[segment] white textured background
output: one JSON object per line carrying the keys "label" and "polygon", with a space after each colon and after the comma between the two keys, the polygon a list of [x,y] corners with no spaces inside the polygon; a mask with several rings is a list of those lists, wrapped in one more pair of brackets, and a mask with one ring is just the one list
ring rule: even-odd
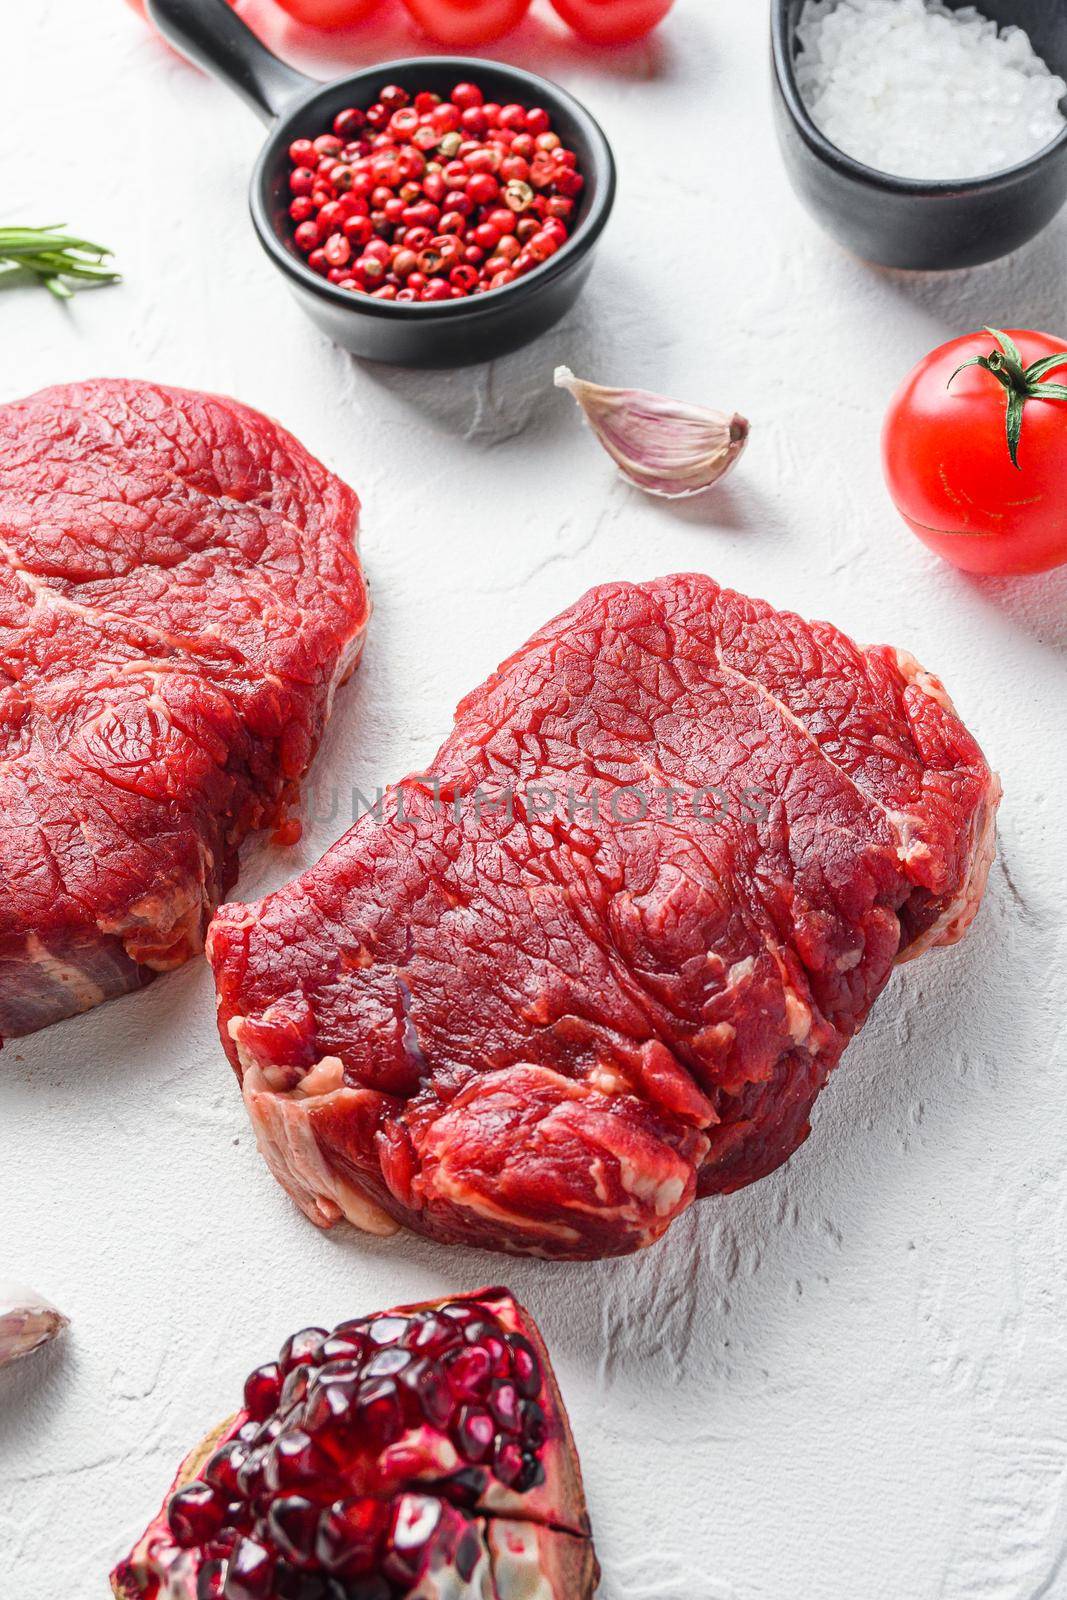
{"label": "white textured background", "polygon": [[[900,973],[818,1109],[814,1136],[783,1173],[730,1200],[704,1202],[643,1260],[561,1267],[312,1230],[265,1172],[216,1038],[205,966],[6,1049],[0,1059],[0,1276],[30,1279],[73,1317],[63,1346],[0,1376],[0,1597],[4,1600],[104,1600],[107,1570],[147,1522],[186,1447],[235,1405],[243,1376],[296,1327],[503,1278],[535,1309],[556,1357],[582,1451],[609,1600],[1060,1600],[1067,1595],[1067,1068],[1064,798],[1067,785],[1067,571],[1039,580],[972,582],[942,565],[899,526],[880,481],[876,435],[887,395],[927,347],[983,323],[1065,329],[1067,218],[1015,259],[961,277],[910,278],[864,269],[819,234],[787,190],[770,129],[765,5],[754,0],[682,0],[656,42],[608,62],[530,24],[500,52],[562,78],[600,114],[621,159],[621,200],[590,289],[568,322],[531,349],[489,368],[432,377],[361,366],[312,331],[262,257],[245,219],[244,184],[261,133],[237,100],[169,55],[117,0],[0,0],[0,221],[66,221],[114,245],[127,281],[65,310],[34,291],[0,295],[0,400],[74,377],[129,374],[230,392],[282,419],[365,497],[365,556],[377,606],[362,673],[340,702],[314,777],[318,791],[373,786],[427,760],[446,730],[455,701],[531,631],[595,581],[689,568],[914,652],[943,676],[1006,782],[1000,856],[981,918],[967,944]],[[683,511],[646,502],[617,482],[550,376],[559,360],[592,377],[643,384],[745,411],[755,424],[748,457],[725,491]],[[240,888],[249,897],[311,862],[342,828],[322,815],[294,852],[252,852]],[[346,46],[357,64],[379,49],[368,34]],[[381,55],[413,47],[398,26]]]}

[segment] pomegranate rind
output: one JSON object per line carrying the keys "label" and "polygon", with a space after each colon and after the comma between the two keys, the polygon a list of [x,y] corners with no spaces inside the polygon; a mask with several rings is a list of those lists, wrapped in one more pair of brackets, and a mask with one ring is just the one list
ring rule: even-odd
{"label": "pomegranate rind", "polygon": [[582,1538],[589,1538],[591,1529],[577,1451],[568,1415],[546,1345],[532,1316],[506,1289],[493,1288],[470,1297],[491,1307],[502,1324],[511,1331],[522,1334],[533,1346],[540,1363],[544,1380],[543,1406],[549,1431],[543,1458],[546,1475],[544,1484],[520,1495],[493,1481],[481,1504],[493,1513],[516,1515],[521,1521],[534,1518]]}
{"label": "pomegranate rind", "polygon": [[173,1544],[167,1517],[167,1509],[172,1496],[200,1476],[209,1459],[219,1447],[234,1435],[247,1417],[243,1412],[233,1416],[206,1435],[184,1459],[165,1496],[160,1510],[127,1558],[111,1572],[111,1587],[116,1600],[154,1600],[160,1593],[161,1571],[155,1549],[160,1543]]}
{"label": "pomegranate rind", "polygon": [[[436,1311],[452,1303],[484,1306],[506,1331],[522,1335],[531,1345],[540,1363],[543,1385],[539,1402],[546,1418],[546,1439],[540,1455],[545,1481],[523,1493],[492,1479],[470,1514],[472,1523],[480,1522],[485,1560],[479,1563],[478,1589],[469,1589],[470,1600],[480,1600],[488,1592],[494,1600],[592,1600],[601,1574],[593,1544],[580,1466],[569,1418],[544,1340],[531,1315],[506,1288],[495,1288],[392,1308],[397,1316]],[[174,1494],[200,1478],[210,1457],[250,1419],[243,1409],[212,1430],[184,1459],[165,1496],[161,1508],[131,1552],[110,1574],[114,1600],[195,1600],[198,1552],[179,1549],[168,1521],[168,1506]]]}

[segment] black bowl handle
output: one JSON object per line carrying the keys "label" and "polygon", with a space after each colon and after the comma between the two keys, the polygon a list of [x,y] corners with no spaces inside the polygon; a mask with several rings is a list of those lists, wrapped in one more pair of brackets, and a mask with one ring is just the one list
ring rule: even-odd
{"label": "black bowl handle", "polygon": [[267,124],[276,118],[290,102],[315,82],[271,53],[224,0],[147,0],[147,13],[164,37],[183,55],[231,86]]}

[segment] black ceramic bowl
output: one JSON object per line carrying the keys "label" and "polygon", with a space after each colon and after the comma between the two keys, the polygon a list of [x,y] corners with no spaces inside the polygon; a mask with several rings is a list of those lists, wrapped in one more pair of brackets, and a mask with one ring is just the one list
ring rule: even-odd
{"label": "black ceramic bowl", "polygon": [[[223,0],[148,0],[148,12],[174,47],[233,87],[271,127],[252,174],[250,201],[253,222],[263,248],[307,314],[336,342],[363,358],[408,366],[447,367],[488,360],[522,346],[557,322],[574,303],[591,270],[595,249],[613,207],[616,183],[614,157],[600,127],[580,103],[559,86],[515,67],[474,58],[429,56],[382,63],[327,84],[307,78],[269,52]],[[309,269],[290,239],[287,147],[296,138],[320,135],[343,106],[369,106],[384,83],[395,82],[410,90],[446,91],[462,80],[476,81],[497,101],[544,106],[564,143],[574,150],[586,181],[572,237],[550,260],[507,287],[464,300],[407,304],[375,300],[337,287]]]}
{"label": "black ceramic bowl", "polygon": [[[1003,256],[1037,235],[1067,201],[1067,130],[1028,161],[989,176],[970,180],[931,181],[903,179],[871,169],[837,149],[816,127],[802,102],[795,79],[796,25],[804,0],[772,0],[772,45],[778,137],[793,187],[823,227],[861,258],[885,266],[922,270],[965,268]],[[978,0],[979,10],[1002,26],[1013,24],[1023,27],[1051,70],[1067,78],[1067,7],[1062,0]],[[969,0],[946,0],[956,9]]]}

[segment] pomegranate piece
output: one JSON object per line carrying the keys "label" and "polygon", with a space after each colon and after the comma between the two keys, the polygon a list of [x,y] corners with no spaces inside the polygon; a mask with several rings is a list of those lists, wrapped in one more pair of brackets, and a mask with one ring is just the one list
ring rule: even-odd
{"label": "pomegranate piece", "polygon": [[344,1323],[332,1333],[308,1328],[287,1339],[276,1361],[257,1368],[245,1383],[244,1408],[211,1434],[187,1456],[158,1515],[110,1581],[117,1600],[445,1600],[591,1600],[599,1576],[574,1442],[546,1349],[528,1314],[504,1288],[390,1311]]}

